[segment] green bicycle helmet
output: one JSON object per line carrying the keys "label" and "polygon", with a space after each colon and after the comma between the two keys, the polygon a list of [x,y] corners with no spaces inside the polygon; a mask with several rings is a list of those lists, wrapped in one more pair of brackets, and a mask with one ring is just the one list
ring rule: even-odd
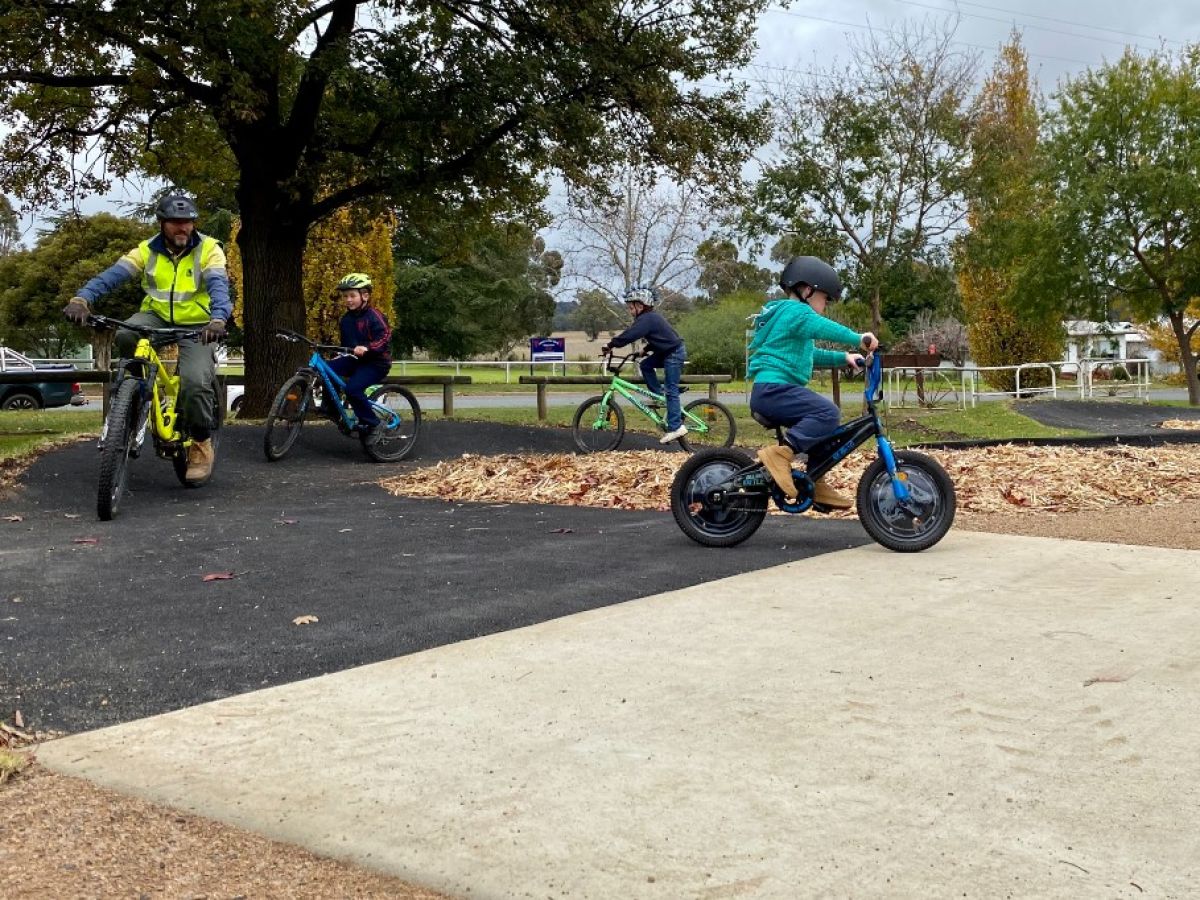
{"label": "green bicycle helmet", "polygon": [[372,282],[370,276],[364,273],[358,272],[353,272],[344,276],[338,284],[336,290],[341,291],[352,290],[369,291],[372,289]]}

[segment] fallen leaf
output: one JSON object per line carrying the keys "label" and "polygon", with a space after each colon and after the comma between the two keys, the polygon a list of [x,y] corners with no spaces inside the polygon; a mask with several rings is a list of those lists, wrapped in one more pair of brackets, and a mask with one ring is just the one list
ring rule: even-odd
{"label": "fallen leaf", "polygon": [[14,712],[14,723],[17,728],[24,728],[25,725],[22,713],[19,709]]}
{"label": "fallen leaf", "polygon": [[550,531],[549,533],[554,534],[566,534],[573,533],[574,530],[570,528],[558,528]]}
{"label": "fallen leaf", "polygon": [[70,519],[75,519],[80,518],[80,514],[64,514],[64,517]]}
{"label": "fallen leaf", "polygon": [[353,528],[342,528],[344,529],[339,529],[339,533],[344,533],[351,532]]}
{"label": "fallen leaf", "polygon": [[284,518],[276,520],[278,524],[283,525],[292,525],[296,524],[298,520],[294,519]]}
{"label": "fallen leaf", "polygon": [[237,575],[233,572],[218,572],[216,573],[209,573],[202,576],[202,582],[210,582],[224,580],[233,580]]}
{"label": "fallen leaf", "polygon": [[293,625],[305,625],[319,622],[318,616],[313,615],[303,615],[293,619]]}
{"label": "fallen leaf", "polygon": [[15,523],[23,521],[23,517],[19,515],[10,515],[3,517],[3,520],[6,521]]}
{"label": "fallen leaf", "polygon": [[76,544],[99,544],[99,538],[93,537],[74,538],[72,542]]}

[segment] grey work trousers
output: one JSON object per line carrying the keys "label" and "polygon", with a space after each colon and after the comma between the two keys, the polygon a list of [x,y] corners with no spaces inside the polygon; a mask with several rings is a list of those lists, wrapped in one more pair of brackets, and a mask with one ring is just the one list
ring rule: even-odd
{"label": "grey work trousers", "polygon": [[[178,405],[183,430],[196,441],[208,439],[215,424],[214,415],[216,400],[216,344],[205,345],[194,339],[185,339],[177,342],[179,354],[180,395]],[[118,329],[115,341],[118,356],[131,359],[141,335],[133,331]],[[158,328],[175,327],[153,312],[137,312],[125,321],[131,324]]]}

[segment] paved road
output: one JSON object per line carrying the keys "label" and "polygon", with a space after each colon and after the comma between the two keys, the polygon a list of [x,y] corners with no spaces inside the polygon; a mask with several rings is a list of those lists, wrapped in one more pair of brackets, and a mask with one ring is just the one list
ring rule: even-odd
{"label": "paved road", "polygon": [[38,750],[42,765],[466,897],[655,900],[682,898],[913,897],[1194,898],[1199,877],[1200,790],[1195,776],[1200,570],[1198,552],[954,532],[922,554],[894,554],[869,545],[671,592],[49,743]]}
{"label": "paved road", "polygon": [[[46,455],[28,471],[25,489],[0,503],[0,516],[22,516],[22,522],[0,522],[0,710],[19,709],[34,726],[75,731],[108,725],[268,686],[340,670],[768,566],[863,544],[868,539],[856,522],[771,518],[751,541],[730,551],[705,550],[683,536],[669,514],[539,506],[458,504],[395,498],[378,487],[375,480],[396,469],[368,463],[358,446],[329,427],[308,428],[287,460],[269,465],[260,453],[261,428],[235,425],[227,433],[214,483],[194,492],[179,487],[168,464],[146,457],[135,462],[129,494],[116,521],[103,524],[95,519],[96,452],[86,443]],[[569,449],[569,431],[438,421],[424,435],[413,466],[464,453]],[[203,574],[233,571],[236,579],[204,583]],[[295,626],[294,617],[318,615],[319,625]]]}
{"label": "paved road", "polygon": [[1040,400],[1016,404],[1017,411],[1043,424],[1055,427],[1077,429],[1100,434],[1145,435],[1164,433],[1159,424],[1168,419],[1186,419],[1200,421],[1200,409],[1189,407],[1166,407],[1137,404],[1096,401]]}

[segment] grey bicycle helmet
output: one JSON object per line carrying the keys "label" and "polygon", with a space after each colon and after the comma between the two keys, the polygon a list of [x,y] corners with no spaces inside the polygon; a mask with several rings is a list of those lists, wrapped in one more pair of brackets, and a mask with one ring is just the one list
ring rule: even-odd
{"label": "grey bicycle helmet", "polygon": [[156,207],[156,218],[160,221],[171,219],[181,219],[195,221],[198,217],[198,210],[193,199],[187,195],[177,190],[173,190],[162,197]]}
{"label": "grey bicycle helmet", "polygon": [[653,308],[657,306],[659,302],[659,296],[657,290],[651,286],[635,285],[627,289],[623,298],[623,302],[627,303],[632,302],[638,302],[649,308]]}
{"label": "grey bicycle helmet", "polygon": [[840,278],[833,267],[819,258],[810,256],[794,257],[787,263],[780,276],[779,285],[786,292],[799,294],[798,286],[805,285],[824,292],[834,301],[841,299],[843,288]]}

